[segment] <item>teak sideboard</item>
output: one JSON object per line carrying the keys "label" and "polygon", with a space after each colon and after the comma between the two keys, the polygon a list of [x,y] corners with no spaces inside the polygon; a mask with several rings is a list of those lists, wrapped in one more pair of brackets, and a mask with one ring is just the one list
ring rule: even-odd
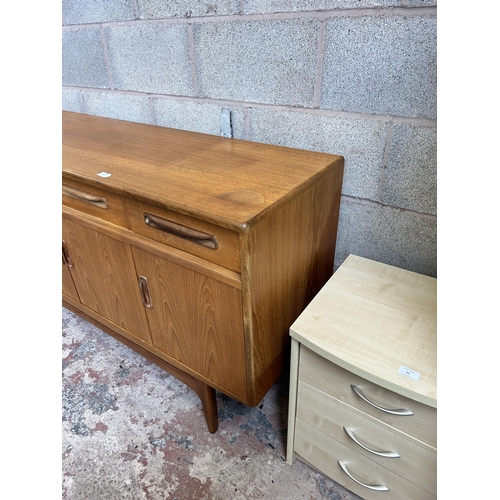
{"label": "teak sideboard", "polygon": [[252,407],[257,405],[282,372],[289,352],[289,327],[332,275],[344,163],[343,157],[64,111],[62,117],[62,256],[62,304],[153,362],[192,388],[200,398],[210,433],[218,429],[216,390]]}

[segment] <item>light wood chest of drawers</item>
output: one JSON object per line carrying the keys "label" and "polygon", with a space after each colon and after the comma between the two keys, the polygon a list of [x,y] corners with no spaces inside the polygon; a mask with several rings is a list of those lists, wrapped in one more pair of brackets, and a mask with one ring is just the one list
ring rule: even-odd
{"label": "light wood chest of drawers", "polygon": [[437,404],[436,377],[436,279],[350,255],[289,329],[292,340],[287,460],[289,464],[297,457],[365,499],[434,499],[437,495]]}
{"label": "light wood chest of drawers", "polygon": [[63,241],[62,304],[93,323],[189,385],[201,398],[209,430],[214,433],[218,428],[216,390],[250,406],[256,406],[282,372],[289,349],[289,327],[332,274],[344,162],[340,156],[286,148],[63,111],[62,235]]}

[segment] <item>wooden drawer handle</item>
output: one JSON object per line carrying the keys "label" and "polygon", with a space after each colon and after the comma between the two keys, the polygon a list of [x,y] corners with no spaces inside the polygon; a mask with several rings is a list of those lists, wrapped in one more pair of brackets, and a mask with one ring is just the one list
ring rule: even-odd
{"label": "wooden drawer handle", "polygon": [[216,250],[218,246],[217,238],[213,235],[208,234],[177,223],[145,212],[143,215],[145,223],[149,226],[188,240],[208,248]]}
{"label": "wooden drawer handle", "polygon": [[385,486],[381,485],[370,485],[363,483],[354,477],[349,471],[345,463],[341,461],[338,461],[338,462],[340,466],[347,475],[354,481],[358,484],[368,489],[378,491],[389,491],[389,488]]}
{"label": "wooden drawer handle", "polygon": [[62,240],[62,261],[63,265],[67,265],[69,269],[70,268],[74,268],[74,267],[68,252],[67,247],[65,240]]}
{"label": "wooden drawer handle", "polygon": [[356,394],[364,401],[379,410],[388,413],[399,416],[408,416],[413,415],[413,411],[406,409],[387,409],[379,406],[372,402],[365,396],[360,388],[352,384],[351,387]]}
{"label": "wooden drawer handle", "polygon": [[93,205],[103,209],[108,209],[108,203],[106,199],[78,189],[62,185],[62,193],[70,197]]}
{"label": "wooden drawer handle", "polygon": [[141,295],[143,303],[146,308],[152,309],[153,307],[149,285],[146,277],[142,276],[138,276],[138,282]]}
{"label": "wooden drawer handle", "polygon": [[390,451],[376,451],[369,448],[362,444],[356,437],[351,429],[344,427],[344,430],[353,441],[359,446],[365,450],[371,453],[381,457],[390,458],[400,458],[400,454],[396,452]]}

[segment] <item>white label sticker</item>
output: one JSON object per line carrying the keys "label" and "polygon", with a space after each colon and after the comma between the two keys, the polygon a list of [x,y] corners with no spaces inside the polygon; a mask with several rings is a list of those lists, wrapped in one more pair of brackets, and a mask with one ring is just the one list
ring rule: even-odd
{"label": "white label sticker", "polygon": [[97,174],[98,176],[106,178],[111,176],[111,174],[106,172],[101,172]]}
{"label": "white label sticker", "polygon": [[408,377],[416,381],[418,381],[419,378],[421,374],[413,370],[402,365],[399,367],[398,372],[399,373]]}

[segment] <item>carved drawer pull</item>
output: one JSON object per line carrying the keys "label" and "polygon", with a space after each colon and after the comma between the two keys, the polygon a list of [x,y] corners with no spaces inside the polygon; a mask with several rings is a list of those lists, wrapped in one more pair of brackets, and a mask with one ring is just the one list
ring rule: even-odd
{"label": "carved drawer pull", "polygon": [[381,457],[390,458],[400,458],[400,454],[396,452],[392,451],[376,451],[369,448],[362,444],[356,437],[351,429],[344,427],[344,430],[353,441],[359,446],[365,450],[371,453]]}
{"label": "carved drawer pull", "polygon": [[387,409],[379,406],[372,402],[365,396],[360,388],[354,385],[350,385],[353,390],[362,400],[381,411],[395,415],[402,416],[408,416],[413,415],[413,411],[406,409]]}
{"label": "carved drawer pull", "polygon": [[149,285],[146,277],[142,276],[139,276],[138,281],[140,291],[144,306],[150,309],[154,308],[153,307]]}
{"label": "carved drawer pull", "polygon": [[62,261],[63,265],[67,265],[69,269],[70,268],[74,268],[74,267],[68,252],[66,243],[63,239],[62,242]]}
{"label": "carved drawer pull", "polygon": [[63,185],[62,189],[62,193],[70,197],[93,205],[103,209],[108,209],[108,203],[106,199],[78,189]]}
{"label": "carved drawer pull", "polygon": [[216,236],[196,230],[172,221],[155,216],[145,212],[143,215],[145,223],[151,227],[185,239],[208,248],[216,250],[218,245]]}
{"label": "carved drawer pull", "polygon": [[337,461],[345,473],[354,481],[358,484],[368,489],[378,491],[389,491],[389,488],[385,486],[381,485],[370,485],[363,483],[355,478],[349,471],[345,463],[341,461]]}

